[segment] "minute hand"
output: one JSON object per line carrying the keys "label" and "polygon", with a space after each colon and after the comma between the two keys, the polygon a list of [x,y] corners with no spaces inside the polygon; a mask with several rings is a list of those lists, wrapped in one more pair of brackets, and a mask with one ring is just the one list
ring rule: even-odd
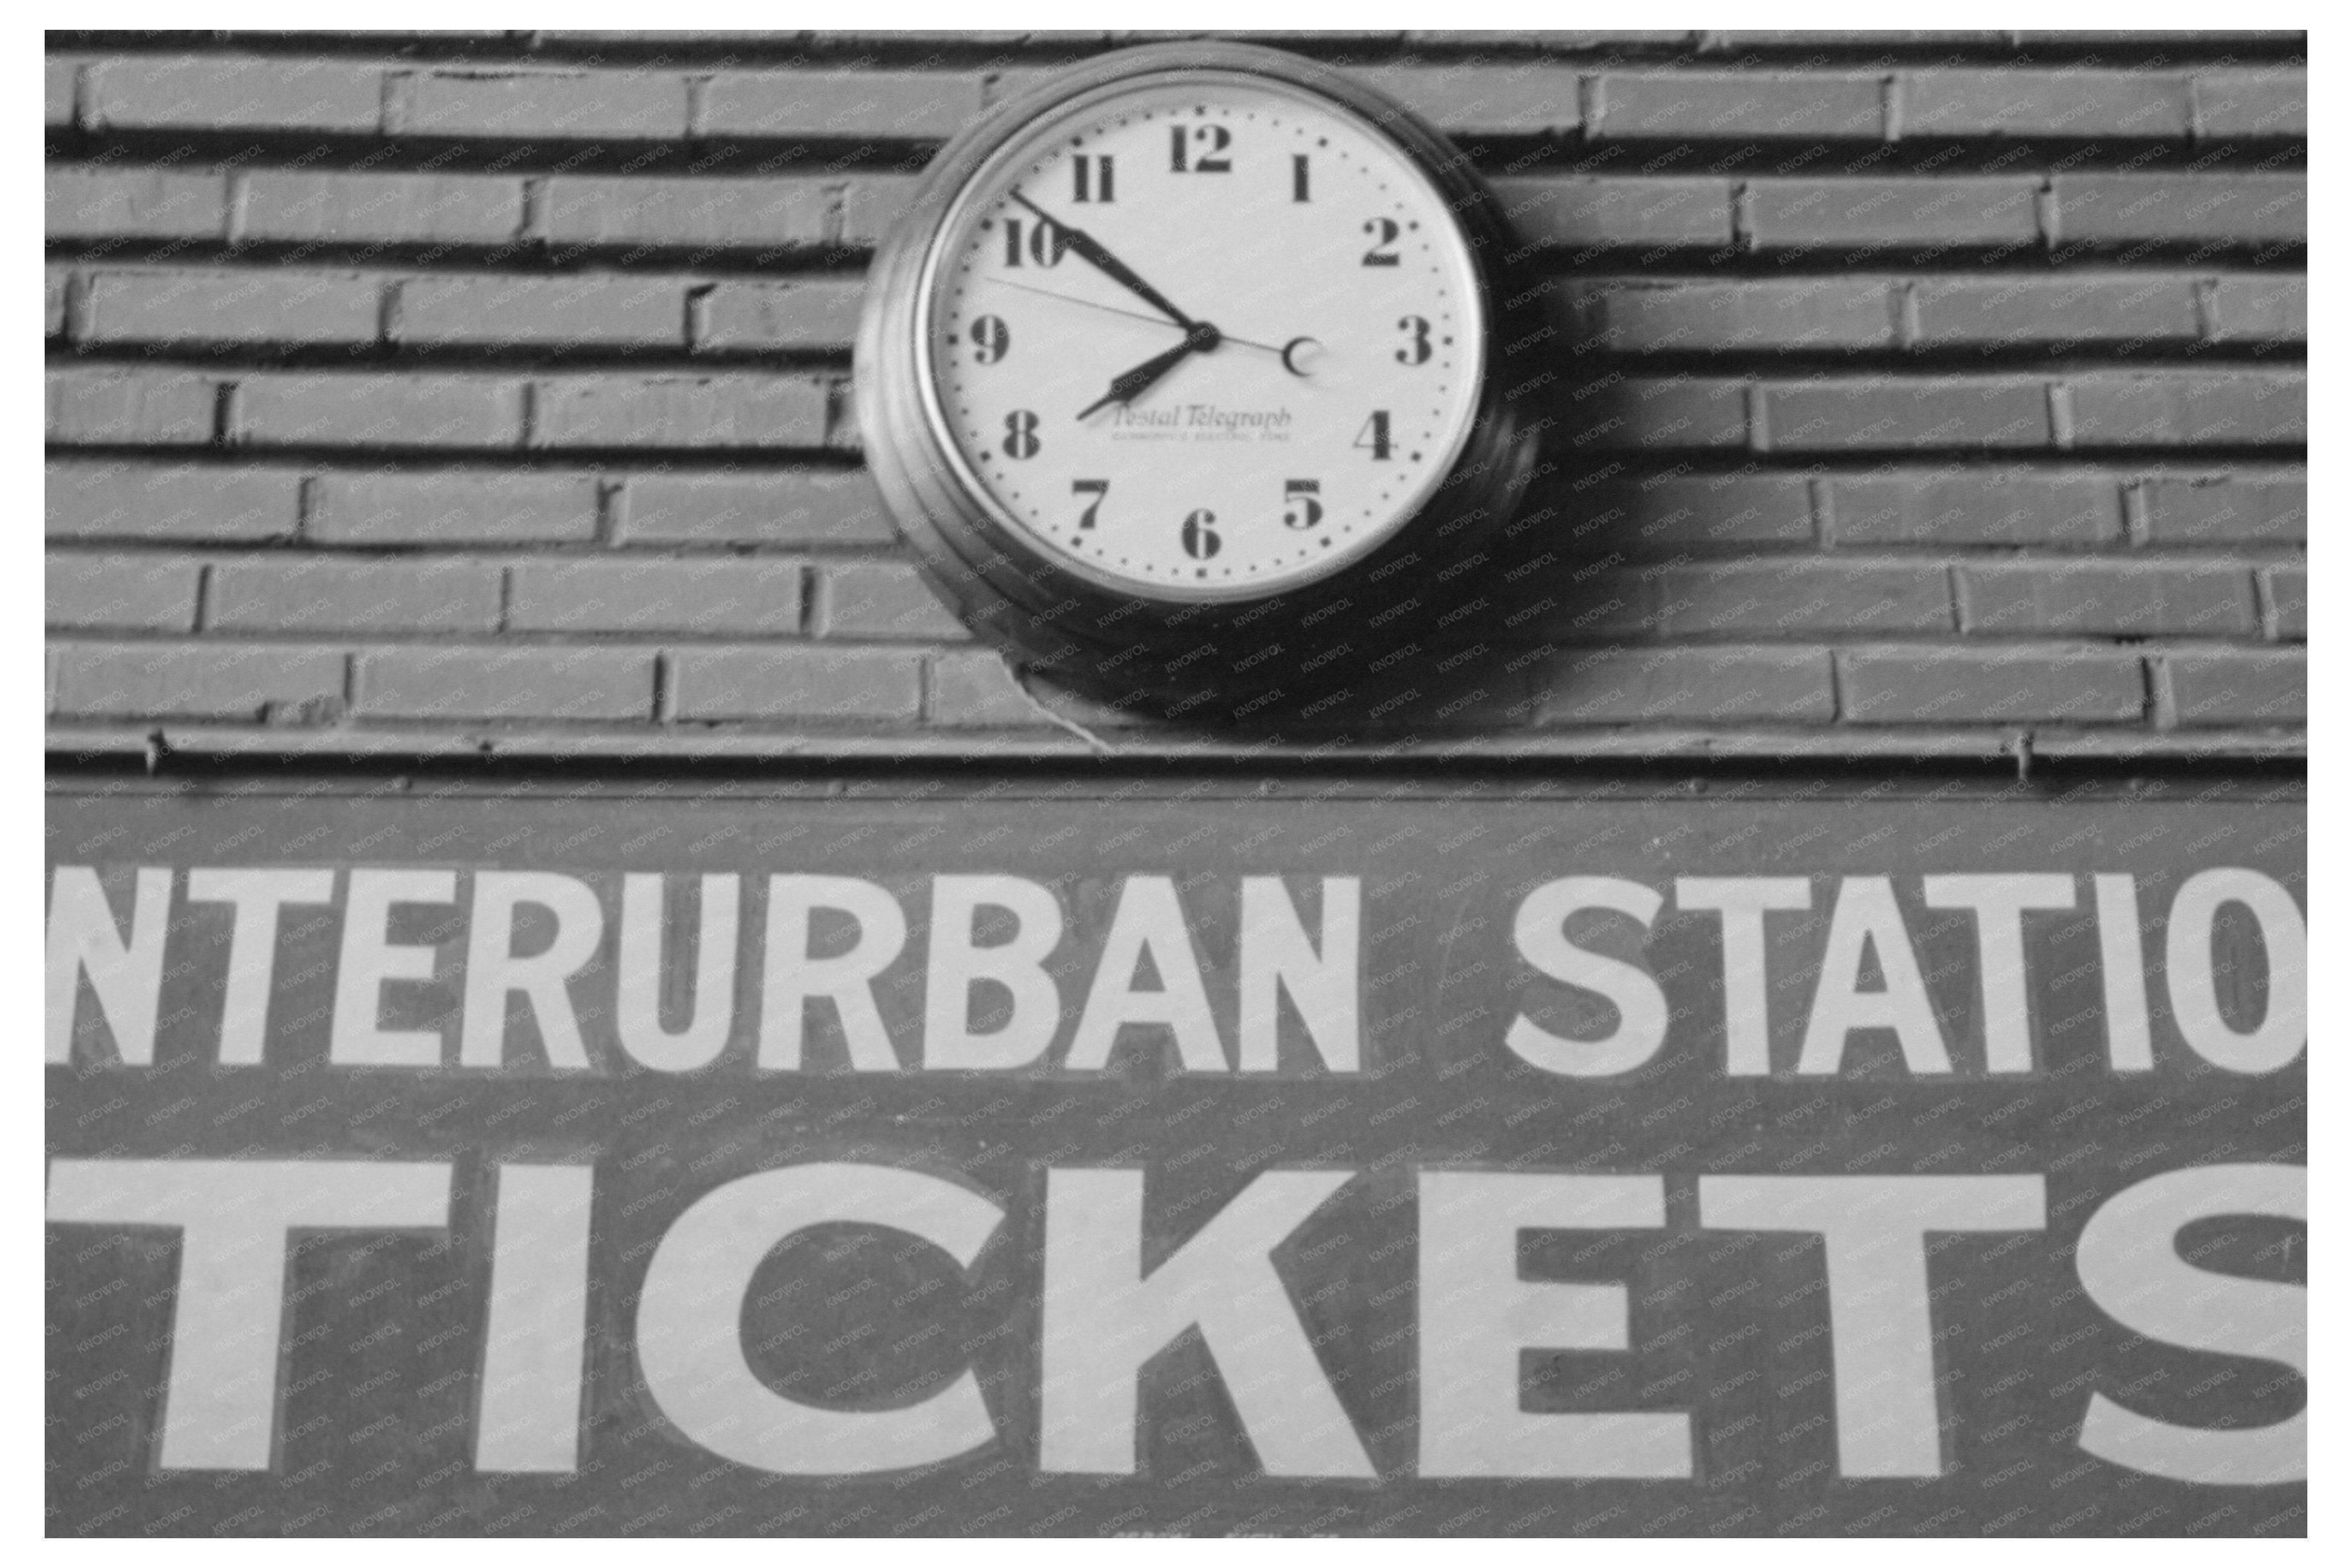
{"label": "minute hand", "polygon": [[1016,189],[1011,193],[1013,199],[1063,235],[1066,245],[1099,270],[1167,316],[1174,323],[1189,330],[1197,323],[1086,232],[1071,226],[1039,208]]}

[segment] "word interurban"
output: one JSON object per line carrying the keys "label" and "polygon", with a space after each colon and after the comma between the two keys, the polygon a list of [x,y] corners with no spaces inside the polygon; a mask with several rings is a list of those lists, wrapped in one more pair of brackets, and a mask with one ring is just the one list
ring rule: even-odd
{"label": "word interurban", "polygon": [[[922,960],[907,963],[910,922],[899,897],[879,883],[844,875],[776,874],[766,877],[754,1030],[738,1026],[746,879],[736,873],[582,877],[543,871],[472,870],[466,901],[457,869],[400,868],[137,868],[124,922],[93,866],[56,867],[47,934],[47,1061],[71,1063],[85,981],[122,1065],[153,1062],[167,944],[184,966],[214,966],[211,1056],[223,1067],[263,1063],[287,911],[323,905],[341,916],[325,1061],[344,1067],[495,1070],[518,1065],[514,998],[524,1002],[548,1070],[692,1071],[746,1058],[758,1071],[805,1071],[813,1013],[829,1008],[850,1071],[1101,1071],[1128,1040],[1172,1041],[1181,1073],[1274,1072],[1286,998],[1312,1049],[1285,1059],[1336,1075],[1367,1071],[1361,999],[1366,904],[1360,877],[1322,876],[1314,930],[1283,877],[1242,876],[1229,904],[1231,989],[1213,1006],[1195,931],[1173,877],[1124,877],[1066,1047],[1048,1060],[1065,1019],[1066,909],[1051,885],[1008,874],[930,876]],[[1980,1060],[1959,1060],[1940,1027],[1891,876],[1681,876],[1673,880],[1675,908],[1714,916],[1719,936],[1723,1071],[1733,1077],[1770,1075],[1769,917],[1828,906],[1795,1075],[1839,1074],[1855,1031],[1890,1030],[1912,1075],[2030,1073],[2037,1067],[2028,996],[2028,917],[2076,909],[2086,882],[2097,930],[2108,1068],[2136,1073],[2157,1066],[2140,894],[2130,873],[1928,874],[1916,880],[1921,905],[1973,916],[1982,1040]],[[2296,1061],[2305,1047],[2305,919],[2292,894],[2260,871],[2221,866],[2184,878],[2165,914],[2162,989],[2179,1038],[2197,1059],[2234,1073],[2267,1073]],[[1656,972],[1571,942],[1569,922],[1598,912],[1654,927],[1667,895],[1624,877],[1579,874],[1541,883],[1517,900],[1510,939],[1528,975],[1600,996],[1616,1010],[1615,1028],[1599,1039],[1560,1036],[1519,1012],[1499,1040],[1519,1061],[1565,1077],[1616,1076],[1651,1062],[1677,1015]],[[2250,1029],[2232,1023],[2216,985],[2215,923],[2231,904],[2253,918],[2268,969],[2264,1016]],[[390,1027],[384,1018],[418,988],[456,979],[436,969],[453,921],[463,924],[462,997],[454,1061],[446,1028]],[[574,998],[594,968],[609,968],[594,1020],[613,1036],[592,1051]],[[682,1024],[666,1023],[663,977],[691,952],[692,988]],[[691,882],[699,908],[689,949],[673,929],[674,883]],[[885,1023],[920,977],[919,1029]],[[603,957],[615,882],[620,927],[612,960]],[[398,921],[439,941],[395,940]]]}

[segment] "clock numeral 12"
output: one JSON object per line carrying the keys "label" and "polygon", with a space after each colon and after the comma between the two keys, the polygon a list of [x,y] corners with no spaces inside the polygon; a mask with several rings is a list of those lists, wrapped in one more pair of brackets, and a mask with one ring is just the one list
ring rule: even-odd
{"label": "clock numeral 12", "polygon": [[1285,493],[1286,508],[1282,518],[1286,528],[1301,530],[1313,528],[1324,517],[1323,506],[1317,497],[1319,494],[1319,481],[1312,479],[1293,479],[1286,481]]}
{"label": "clock numeral 12", "polygon": [[1201,508],[1189,514],[1185,519],[1181,533],[1181,542],[1187,555],[1195,559],[1205,559],[1214,557],[1221,548],[1221,538],[1213,529],[1216,520],[1213,512]]}
{"label": "clock numeral 12", "polygon": [[[1220,124],[1192,127],[1189,139],[1186,127],[1171,126],[1171,172],[1222,173],[1232,172],[1230,160],[1223,156],[1232,144],[1231,131]],[[1209,154],[1188,164],[1188,141],[1193,140],[1208,143]]]}
{"label": "clock numeral 12", "polygon": [[1077,527],[1082,529],[1094,529],[1097,525],[1097,515],[1109,487],[1109,482],[1105,479],[1080,479],[1072,481],[1072,495],[1091,495],[1094,498],[1082,513]]}
{"label": "clock numeral 12", "polygon": [[1391,455],[1390,413],[1381,409],[1370,413],[1365,427],[1351,444],[1358,449],[1370,448],[1373,460],[1387,460]]}
{"label": "clock numeral 12", "polygon": [[1004,422],[1006,436],[1003,444],[1003,452],[1014,459],[1024,460],[1034,456],[1041,448],[1037,436],[1038,416],[1032,411],[1017,410],[1006,415]]}
{"label": "clock numeral 12", "polygon": [[1108,204],[1113,201],[1113,158],[1107,154],[1095,157],[1080,154],[1074,159],[1074,202]]}

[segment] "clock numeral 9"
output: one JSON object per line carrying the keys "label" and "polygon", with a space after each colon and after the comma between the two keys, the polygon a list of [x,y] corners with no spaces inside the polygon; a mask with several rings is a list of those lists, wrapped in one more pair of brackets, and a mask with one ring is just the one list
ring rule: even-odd
{"label": "clock numeral 9", "polygon": [[1423,364],[1432,357],[1433,350],[1430,340],[1431,323],[1420,316],[1409,316],[1399,319],[1398,328],[1408,334],[1410,340],[1407,346],[1395,350],[1395,358],[1401,362],[1409,365]]}
{"label": "clock numeral 9", "polygon": [[975,347],[974,358],[981,364],[993,364],[1001,361],[1009,350],[1011,338],[1009,329],[1001,318],[987,314],[977,319],[970,325],[968,339]]}
{"label": "clock numeral 9", "polygon": [[1402,264],[1399,256],[1387,248],[1399,239],[1402,230],[1393,219],[1380,217],[1365,222],[1363,231],[1377,235],[1374,246],[1362,256],[1362,265],[1368,267],[1396,267]]}
{"label": "clock numeral 9", "polygon": [[1387,460],[1391,455],[1390,413],[1381,409],[1370,413],[1366,425],[1351,445],[1358,449],[1369,448],[1374,460]]}
{"label": "clock numeral 9", "polygon": [[1195,559],[1209,559],[1220,551],[1222,540],[1213,528],[1216,519],[1213,511],[1199,509],[1189,514],[1185,519],[1181,533],[1181,542],[1187,555]]}
{"label": "clock numeral 9", "polygon": [[[1063,256],[1066,243],[1064,233],[1058,226],[1046,223],[1038,223],[1028,233],[1026,249],[1030,257],[1037,266],[1049,268],[1057,266]],[[1004,265],[1008,267],[1022,267],[1024,224],[1021,219],[1003,219],[1005,234]]]}
{"label": "clock numeral 9", "polygon": [[1024,460],[1035,456],[1041,447],[1036,434],[1039,420],[1034,412],[1017,410],[1006,415],[1004,422],[1006,435],[1003,444],[1003,451],[1013,459]]}
{"label": "clock numeral 9", "polygon": [[1191,128],[1190,140],[1208,144],[1209,155],[1188,163],[1188,132],[1184,126],[1171,126],[1171,171],[1175,172],[1223,173],[1232,172],[1230,160],[1224,156],[1233,142],[1230,131],[1222,125],[1202,125]]}
{"label": "clock numeral 9", "polygon": [[1095,498],[1082,512],[1077,527],[1082,529],[1094,529],[1097,525],[1097,515],[1109,487],[1109,481],[1103,479],[1081,479],[1072,481],[1072,492],[1073,496],[1090,495]]}
{"label": "clock numeral 9", "polygon": [[1324,510],[1319,500],[1319,481],[1311,479],[1292,479],[1286,482],[1285,494],[1286,506],[1283,517],[1285,527],[1302,531],[1314,528],[1323,517]]}

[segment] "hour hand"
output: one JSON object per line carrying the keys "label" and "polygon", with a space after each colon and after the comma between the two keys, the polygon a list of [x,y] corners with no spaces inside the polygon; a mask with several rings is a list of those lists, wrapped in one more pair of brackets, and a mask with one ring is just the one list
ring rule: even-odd
{"label": "hour hand", "polygon": [[1189,336],[1186,340],[1115,377],[1105,395],[1078,413],[1077,418],[1082,422],[1105,406],[1115,402],[1126,404],[1168,373],[1180,362],[1195,350]]}

